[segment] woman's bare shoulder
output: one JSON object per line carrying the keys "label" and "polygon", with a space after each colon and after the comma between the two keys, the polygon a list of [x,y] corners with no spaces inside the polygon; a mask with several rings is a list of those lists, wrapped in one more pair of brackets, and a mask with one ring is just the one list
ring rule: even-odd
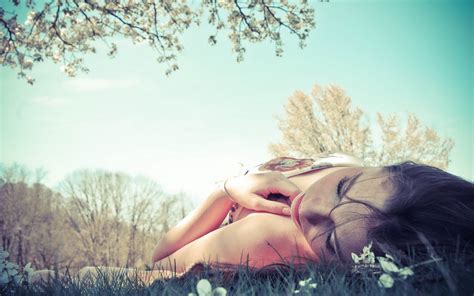
{"label": "woman's bare shoulder", "polygon": [[231,224],[215,230],[192,242],[182,248],[160,262],[176,262],[179,270],[183,271],[195,264],[199,262],[214,262],[234,264],[246,264],[248,258],[248,262],[251,266],[260,267],[275,263],[286,263],[290,262],[297,263],[305,260],[301,258],[315,258],[311,250],[303,235],[288,217],[265,213],[252,213],[242,219]]}
{"label": "woman's bare shoulder", "polygon": [[256,265],[265,265],[270,262],[276,262],[284,258],[291,261],[293,257],[300,257],[311,258],[315,256],[311,250],[309,245],[301,232],[289,217],[267,213],[257,212],[248,215],[244,218],[220,229],[226,237],[231,237],[232,239],[227,240],[226,248],[247,249]]}

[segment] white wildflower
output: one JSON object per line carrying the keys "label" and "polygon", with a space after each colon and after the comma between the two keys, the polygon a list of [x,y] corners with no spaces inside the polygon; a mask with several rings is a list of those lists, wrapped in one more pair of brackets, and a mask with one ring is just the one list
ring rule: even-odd
{"label": "white wildflower", "polygon": [[[212,287],[211,283],[206,279],[201,279],[197,284],[196,288],[197,290],[197,295],[202,296],[225,296],[227,295],[227,291],[226,289],[222,287],[218,287],[213,290]],[[188,296],[196,296],[196,294],[194,293],[189,293]]]}
{"label": "white wildflower", "polygon": [[299,287],[301,287],[297,290],[294,290],[293,294],[299,294],[297,293],[303,292],[310,293],[311,288],[312,289],[314,289],[317,287],[317,283],[312,283],[313,279],[311,278],[307,278],[309,279],[299,281]]}
{"label": "white wildflower", "polygon": [[359,256],[354,253],[351,253],[352,259],[356,264],[374,264],[375,262],[375,256],[373,252],[371,250],[372,246],[372,242],[370,242],[369,245],[363,247],[363,253]]}

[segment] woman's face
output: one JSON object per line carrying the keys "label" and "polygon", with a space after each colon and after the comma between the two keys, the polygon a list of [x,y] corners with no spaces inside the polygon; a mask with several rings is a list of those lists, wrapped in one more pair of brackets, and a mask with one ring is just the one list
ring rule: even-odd
{"label": "woman's face", "polygon": [[365,218],[372,211],[366,205],[350,201],[359,201],[368,203],[381,210],[391,194],[392,189],[388,174],[382,168],[374,167],[352,167],[350,168],[333,168],[331,173],[315,182],[301,195],[292,200],[291,209],[292,219],[303,233],[311,248],[318,257],[332,260],[336,259],[347,261],[351,259],[351,251],[358,254],[367,243],[367,231],[375,221]]}

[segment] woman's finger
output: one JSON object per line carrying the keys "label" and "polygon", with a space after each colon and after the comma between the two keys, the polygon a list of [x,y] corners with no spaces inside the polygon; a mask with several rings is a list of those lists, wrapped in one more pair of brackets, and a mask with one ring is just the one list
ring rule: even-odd
{"label": "woman's finger", "polygon": [[271,193],[278,193],[285,196],[289,197],[290,201],[293,201],[296,196],[301,193],[301,191],[298,186],[297,186],[292,182],[285,177],[284,177],[279,180],[279,181],[275,183],[270,187]]}
{"label": "woman's finger", "polygon": [[277,202],[268,200],[261,197],[262,196],[255,195],[254,198],[254,204],[252,204],[252,208],[257,211],[263,212],[267,212],[276,214],[281,215],[285,215],[290,216],[290,209],[287,205]]}

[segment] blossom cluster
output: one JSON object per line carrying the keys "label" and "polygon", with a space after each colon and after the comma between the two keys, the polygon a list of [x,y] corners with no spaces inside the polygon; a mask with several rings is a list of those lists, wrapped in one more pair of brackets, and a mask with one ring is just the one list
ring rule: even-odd
{"label": "blossom cluster", "polygon": [[[135,0],[84,0],[72,1],[56,0],[40,4],[30,0],[13,1],[15,6],[12,12],[0,7],[0,64],[19,69],[18,75],[32,85],[35,80],[24,72],[31,69],[35,63],[48,59],[61,64],[64,72],[70,76],[75,76],[79,70],[87,73],[88,69],[83,64],[82,55],[96,52],[96,41],[103,41],[109,48],[108,54],[113,57],[117,52],[117,45],[111,42],[112,38],[123,37],[137,43],[146,43],[158,52],[157,61],[167,65],[166,75],[178,69],[175,56],[183,49],[179,36],[193,24],[199,25],[203,16],[208,14],[208,21],[216,30],[209,38],[209,42],[215,45],[217,33],[224,28],[229,29],[229,36],[233,49],[237,54],[237,60],[242,61],[245,50],[241,41],[257,42],[269,39],[275,42],[277,56],[282,54],[281,28],[285,29],[297,36],[302,47],[310,31],[314,26],[314,9],[304,0],[299,4],[290,4],[287,0],[263,1],[259,0],[243,1],[222,0],[218,1],[205,0],[199,5],[192,1],[154,0],[141,1]],[[20,21],[18,11],[29,11],[24,22]]]}

